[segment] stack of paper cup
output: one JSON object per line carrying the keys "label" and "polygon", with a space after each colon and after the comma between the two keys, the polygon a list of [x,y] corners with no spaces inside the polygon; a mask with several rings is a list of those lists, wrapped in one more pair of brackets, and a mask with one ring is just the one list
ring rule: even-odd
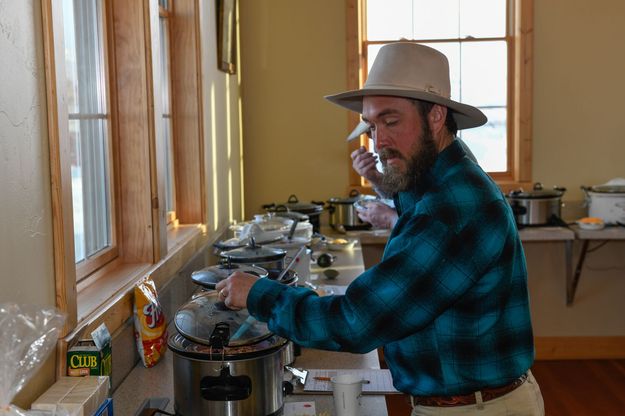
{"label": "stack of paper cup", "polygon": [[361,377],[351,374],[342,374],[331,378],[336,414],[338,416],[358,416],[360,413],[360,399],[362,391],[362,385],[363,381]]}

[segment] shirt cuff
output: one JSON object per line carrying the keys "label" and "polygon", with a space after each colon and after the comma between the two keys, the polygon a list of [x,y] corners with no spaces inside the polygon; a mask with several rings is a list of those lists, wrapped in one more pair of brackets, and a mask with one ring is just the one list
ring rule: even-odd
{"label": "shirt cuff", "polygon": [[265,322],[269,320],[271,316],[271,311],[282,291],[286,290],[288,286],[267,278],[260,278],[253,285],[248,295],[247,301],[247,305],[249,313],[259,320]]}

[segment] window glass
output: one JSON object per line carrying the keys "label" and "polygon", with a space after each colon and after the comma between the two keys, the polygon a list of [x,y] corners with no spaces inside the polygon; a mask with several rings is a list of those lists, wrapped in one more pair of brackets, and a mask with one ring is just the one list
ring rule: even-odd
{"label": "window glass", "polygon": [[63,0],[64,40],[66,66],[69,125],[72,164],[71,169],[75,249],[75,259],[77,263],[90,258],[111,245],[112,235],[112,226],[109,151],[108,117],[106,105],[106,80],[103,56],[104,46],[102,31],[102,2],[95,0]]}
{"label": "window glass", "polygon": [[[451,99],[477,107],[485,113],[489,120],[485,126],[466,130],[458,133],[469,146],[483,168],[490,172],[506,172],[508,163],[507,101],[508,81],[508,49],[506,35],[506,0],[402,0],[367,0],[367,24],[365,37],[368,71],[383,44],[368,42],[405,40],[422,43],[440,51],[449,59]],[[412,22],[406,23],[407,16]]]}
{"label": "window glass", "polygon": [[461,47],[461,58],[460,67],[462,83],[460,94],[460,100],[475,106],[506,106],[507,94],[507,47],[505,41],[494,41],[492,42],[471,42],[463,43]]}
{"label": "window glass", "polygon": [[438,0],[434,1],[428,0],[414,0],[412,13],[413,17],[413,32],[412,39],[446,39],[459,37],[459,25],[460,21],[459,8],[459,0]]}
{"label": "window glass", "polygon": [[412,5],[410,1],[400,0],[367,0],[367,39],[371,41],[382,40],[391,40],[403,38],[412,38]]}
{"label": "window glass", "polygon": [[464,38],[468,36],[485,38],[488,37],[504,37],[506,33],[506,1],[502,0],[458,0],[461,19],[460,18],[459,33],[460,37]]}
{"label": "window glass", "polygon": [[175,190],[173,150],[173,138],[171,108],[171,87],[170,66],[169,31],[168,18],[161,15],[159,24],[160,32],[160,47],[162,82],[161,88],[162,94],[162,104],[163,112],[161,116],[162,132],[163,130],[162,140],[164,140],[165,159],[166,163],[165,170],[166,192],[165,204],[167,213],[175,211]]}

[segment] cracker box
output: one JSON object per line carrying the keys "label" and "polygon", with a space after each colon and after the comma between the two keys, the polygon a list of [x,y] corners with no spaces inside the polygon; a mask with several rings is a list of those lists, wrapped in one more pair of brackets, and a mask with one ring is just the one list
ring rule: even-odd
{"label": "cracker box", "polygon": [[93,339],[81,340],[69,348],[67,355],[67,376],[84,376],[88,375],[97,376],[111,376],[112,363],[111,344],[111,337],[106,326],[102,324],[91,334]]}

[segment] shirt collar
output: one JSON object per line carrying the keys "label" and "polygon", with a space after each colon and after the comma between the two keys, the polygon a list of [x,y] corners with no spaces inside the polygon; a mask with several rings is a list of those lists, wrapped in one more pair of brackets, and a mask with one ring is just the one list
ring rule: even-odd
{"label": "shirt collar", "polygon": [[431,169],[425,174],[423,179],[420,183],[416,185],[414,189],[400,192],[394,197],[395,204],[398,208],[398,212],[401,213],[411,209],[418,202],[422,199],[423,195],[442,181],[445,175],[450,169],[453,166],[468,156],[458,141],[454,139],[450,145],[449,145],[439,153],[435,162]]}

